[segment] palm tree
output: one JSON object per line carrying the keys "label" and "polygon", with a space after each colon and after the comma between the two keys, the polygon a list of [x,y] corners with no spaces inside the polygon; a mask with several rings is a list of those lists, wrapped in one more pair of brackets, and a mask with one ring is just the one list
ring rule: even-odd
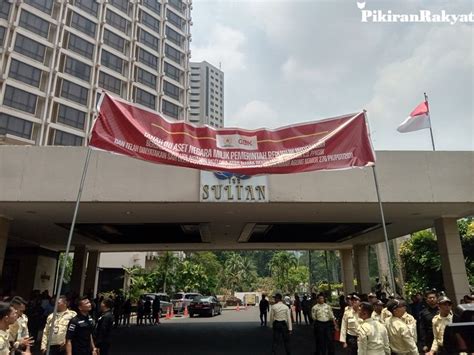
{"label": "palm tree", "polygon": [[172,252],[166,251],[165,253],[158,257],[158,264],[157,268],[162,275],[163,275],[163,292],[166,293],[167,285],[167,281],[170,274],[175,270],[177,263],[178,260],[176,256],[174,256]]}
{"label": "palm tree", "polygon": [[283,291],[288,292],[289,276],[289,268],[297,268],[298,260],[294,254],[286,251],[282,251],[275,253],[269,263],[269,268],[271,272],[272,277],[274,277],[276,286]]}
{"label": "palm tree", "polygon": [[235,253],[231,253],[227,259],[224,264],[224,273],[223,278],[225,282],[230,290],[235,291],[240,288],[245,272],[244,267],[244,263],[243,259],[239,254]]}
{"label": "palm tree", "polygon": [[242,258],[242,265],[243,275],[242,279],[243,291],[251,291],[257,279],[257,274],[256,267],[254,261],[247,256]]}

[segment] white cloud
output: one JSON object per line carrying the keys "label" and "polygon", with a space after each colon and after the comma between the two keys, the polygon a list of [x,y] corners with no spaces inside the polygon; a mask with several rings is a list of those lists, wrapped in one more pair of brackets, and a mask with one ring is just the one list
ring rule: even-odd
{"label": "white cloud", "polygon": [[271,108],[271,105],[265,102],[257,100],[253,100],[244,105],[234,116],[230,118],[226,125],[231,127],[236,126],[247,129],[252,129],[264,127],[267,128],[274,128],[278,126],[278,115],[276,111]]}
{"label": "white cloud", "polygon": [[245,60],[244,47],[246,40],[245,35],[241,32],[233,28],[220,24],[215,24],[206,39],[202,38],[201,39],[200,43],[205,42],[201,45],[198,44],[192,47],[192,56],[191,60],[197,62],[205,60],[216,66],[222,65],[222,69],[227,72],[244,70],[246,67]]}

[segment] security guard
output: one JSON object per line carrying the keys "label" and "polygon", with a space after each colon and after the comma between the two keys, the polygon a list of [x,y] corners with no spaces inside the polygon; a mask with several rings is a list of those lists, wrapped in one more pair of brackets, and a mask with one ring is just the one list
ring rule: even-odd
{"label": "security guard", "polygon": [[428,352],[431,348],[433,340],[433,325],[432,321],[435,315],[437,315],[439,311],[437,301],[437,295],[435,291],[429,291],[425,293],[426,306],[421,310],[419,317],[420,327],[419,325],[420,335],[420,341],[423,352]]}
{"label": "security guard", "polygon": [[378,321],[373,319],[371,316],[373,312],[373,305],[366,302],[362,302],[359,308],[359,318],[363,320],[363,321],[358,330],[358,355],[390,355],[390,350],[388,337],[386,328]]}
{"label": "security guard", "polygon": [[274,296],[275,304],[271,307],[270,314],[270,324],[273,328],[272,354],[277,354],[277,346],[278,338],[282,336],[284,344],[286,354],[289,355],[291,354],[290,345],[290,336],[292,332],[292,322],[290,313],[290,309],[284,304],[282,302],[282,295],[278,293]]}
{"label": "security guard", "polygon": [[447,297],[443,296],[438,299],[439,311],[440,313],[433,318],[433,333],[434,337],[432,345],[429,354],[432,355],[442,353],[443,347],[443,342],[444,332],[447,325],[453,322],[453,314],[451,313],[452,301]]}
{"label": "security guard", "polygon": [[14,350],[25,350],[28,346],[33,344],[34,340],[29,336],[28,323],[28,318],[24,313],[26,309],[27,302],[23,298],[19,296],[15,296],[10,302],[11,306],[16,310],[17,314],[17,321],[10,325],[9,330],[9,340],[13,345]]}
{"label": "security guard", "polygon": [[386,320],[386,326],[392,355],[419,355],[417,346],[408,326],[402,318],[406,311],[406,303],[402,300],[392,299],[387,304],[387,308],[392,314],[392,316]]}
{"label": "security guard", "polygon": [[325,303],[325,297],[322,293],[318,295],[316,306],[315,304],[311,311],[314,322],[314,331],[316,347],[316,354],[326,354],[331,355],[335,354],[333,339],[332,335],[333,331],[333,327],[337,329],[337,324],[333,312],[332,307]]}
{"label": "security guard", "polygon": [[357,330],[361,322],[359,318],[358,313],[360,302],[360,298],[356,295],[352,295],[351,300],[351,307],[347,309],[344,313],[341,324],[340,338],[340,342],[343,343],[343,348],[350,348],[350,355],[357,355]]}
{"label": "security guard", "polygon": [[382,311],[384,307],[383,302],[379,300],[377,300],[373,305],[373,311],[371,317],[373,319],[377,321],[382,324],[385,324],[383,320],[382,319]]}
{"label": "security guard", "polygon": [[17,319],[17,311],[8,303],[4,302],[0,302],[0,355],[10,355],[10,345],[8,332],[9,326],[15,323]]}
{"label": "security guard", "polygon": [[89,314],[92,308],[90,301],[87,297],[83,297],[78,300],[77,304],[78,314],[70,320],[66,335],[66,355],[98,355],[97,347],[96,349],[92,336],[95,324],[94,321]]}
{"label": "security guard", "polygon": [[[97,322],[97,326],[95,330],[95,336],[96,344],[99,350],[100,355],[108,355],[111,343],[110,336],[111,332],[114,322],[114,316],[112,310],[114,303],[111,299],[105,299],[100,303],[101,315]],[[159,297],[157,295],[155,299]]]}
{"label": "security guard", "polygon": [[[53,330],[51,337],[50,354],[53,355],[66,355],[65,343],[66,345],[66,334],[69,322],[73,318],[78,314],[76,312],[68,309],[68,301],[66,296],[60,296],[58,300],[57,307],[57,313]],[[51,328],[51,324],[53,316],[51,313],[47,318],[45,327],[43,333],[41,344],[41,350],[44,354],[47,348],[47,344]]]}

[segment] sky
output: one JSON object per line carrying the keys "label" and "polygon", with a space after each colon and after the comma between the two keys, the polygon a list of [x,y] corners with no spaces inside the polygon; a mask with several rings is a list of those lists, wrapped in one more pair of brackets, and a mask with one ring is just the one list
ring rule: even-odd
{"label": "sky", "polygon": [[[255,128],[272,128],[367,110],[373,143],[376,150],[431,150],[430,134],[428,129],[409,133],[397,133],[396,128],[423,99],[424,91],[428,94],[436,150],[474,150],[473,86],[474,76],[474,23],[387,23],[361,22],[362,14],[355,0],[289,0],[271,1],[193,0],[191,61],[207,61],[223,70],[225,75],[224,122],[226,127]],[[411,15],[427,9],[434,13],[470,14],[473,10],[473,2],[469,0],[401,0],[366,0],[365,9]]]}

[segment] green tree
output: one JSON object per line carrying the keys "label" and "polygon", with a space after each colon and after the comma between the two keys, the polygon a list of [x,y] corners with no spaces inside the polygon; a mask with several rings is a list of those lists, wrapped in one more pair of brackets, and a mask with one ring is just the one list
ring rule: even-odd
{"label": "green tree", "polygon": [[176,290],[182,290],[188,292],[197,291],[203,293],[209,293],[210,291],[208,287],[208,279],[207,274],[203,266],[192,262],[188,260],[183,260],[178,266],[176,277]]}
{"label": "green tree", "polygon": [[287,251],[280,251],[275,253],[269,263],[269,267],[271,274],[274,279],[275,285],[278,289],[284,292],[289,292],[289,270],[292,268],[296,268],[298,264],[298,260],[294,254]]}
{"label": "green tree", "polygon": [[156,281],[153,277],[150,272],[147,272],[144,268],[137,266],[132,267],[128,268],[125,267],[123,268],[129,281],[128,297],[133,301],[137,301],[142,293],[150,292],[155,291],[154,288],[156,284]]}
{"label": "green tree", "polygon": [[[71,278],[72,273],[73,259],[71,255],[68,255],[66,259],[65,274],[64,272],[63,288],[65,285],[69,285]],[[59,260],[59,276],[60,278],[62,267],[63,269],[64,261],[64,257],[65,253],[60,253]]]}
{"label": "green tree", "polygon": [[226,288],[227,288],[234,292],[236,291],[240,291],[242,286],[242,282],[244,275],[244,267],[243,263],[244,263],[242,256],[236,253],[232,252],[233,253],[229,253],[227,259],[225,260],[224,267],[223,282]]}
{"label": "green tree", "polygon": [[173,281],[175,277],[177,265],[179,260],[172,252],[167,251],[160,255],[157,259],[157,267],[153,271],[154,274],[157,281],[157,286],[160,285],[162,292],[166,293],[169,286],[174,286]]}
{"label": "green tree", "polygon": [[208,293],[212,294],[216,294],[218,289],[221,284],[222,269],[222,265],[214,252],[194,252],[189,257],[190,262],[202,266],[206,273],[208,281],[206,286],[204,288],[208,290]]}
{"label": "green tree", "polygon": [[288,278],[288,285],[289,291],[293,292],[294,291],[300,291],[300,285],[306,285],[308,284],[309,276],[309,270],[307,266],[301,265],[300,266],[292,267],[289,269]]}

